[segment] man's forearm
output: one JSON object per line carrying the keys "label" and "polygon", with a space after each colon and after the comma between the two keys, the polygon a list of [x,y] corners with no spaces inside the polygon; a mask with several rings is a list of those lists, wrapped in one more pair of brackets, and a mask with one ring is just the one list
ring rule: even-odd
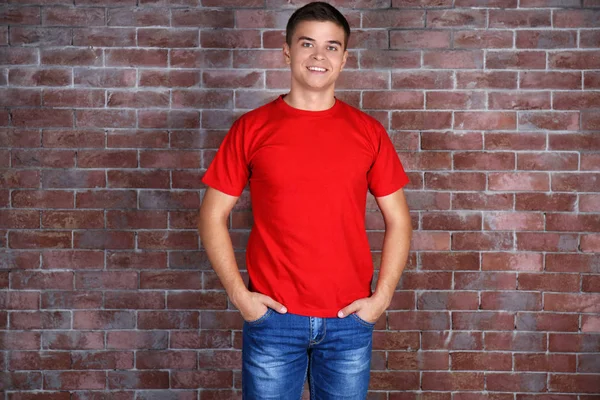
{"label": "man's forearm", "polygon": [[206,250],[210,262],[226,291],[228,295],[235,305],[239,293],[247,290],[238,268],[235,258],[234,252],[230,236],[227,228],[226,221],[206,219],[199,221],[199,231],[203,246]]}
{"label": "man's forearm", "polygon": [[375,291],[373,296],[382,300],[388,306],[392,299],[395,290],[397,286],[408,259],[409,252],[412,233],[412,228],[410,224],[410,218],[408,221],[398,222],[391,226],[386,226],[379,275]]}

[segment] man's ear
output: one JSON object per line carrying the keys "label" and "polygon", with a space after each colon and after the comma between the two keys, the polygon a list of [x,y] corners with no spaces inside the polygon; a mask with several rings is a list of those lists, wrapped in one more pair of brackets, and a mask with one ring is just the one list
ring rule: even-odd
{"label": "man's ear", "polygon": [[348,55],[349,54],[347,50],[345,50],[344,53],[342,63],[340,69],[340,71],[343,70],[344,67],[346,63]]}
{"label": "man's ear", "polygon": [[283,53],[286,64],[291,64],[291,60],[290,49],[287,43],[284,43],[283,48]]}

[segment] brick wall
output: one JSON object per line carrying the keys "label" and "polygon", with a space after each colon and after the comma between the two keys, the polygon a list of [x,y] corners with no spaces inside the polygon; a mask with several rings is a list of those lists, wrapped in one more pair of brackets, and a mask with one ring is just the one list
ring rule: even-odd
{"label": "brick wall", "polygon": [[[285,24],[296,2],[281,0],[2,0],[0,7],[0,379],[2,400],[167,400],[240,398],[240,316],[229,304],[201,248],[196,229],[197,210],[204,189],[199,180],[234,118],[286,91],[290,79],[279,50]],[[410,261],[390,310],[376,323],[371,400],[593,400],[600,392],[600,5],[593,0],[336,0],[354,27],[348,70],[340,77],[338,96],[377,117],[388,129],[413,182],[407,189],[415,230]],[[231,232],[241,267],[251,220],[249,197],[245,194],[231,215]],[[366,224],[374,250],[382,245],[383,221],[372,198]]]}

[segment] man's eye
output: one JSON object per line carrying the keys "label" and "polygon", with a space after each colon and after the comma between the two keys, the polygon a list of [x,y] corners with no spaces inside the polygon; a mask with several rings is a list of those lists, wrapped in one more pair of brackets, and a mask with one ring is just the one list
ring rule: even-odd
{"label": "man's eye", "polygon": [[302,44],[303,47],[307,47],[312,46],[312,44],[308,42],[306,42]]}
{"label": "man's eye", "polygon": [[333,46],[329,46],[328,49],[328,50],[335,51],[337,50],[337,47]]}

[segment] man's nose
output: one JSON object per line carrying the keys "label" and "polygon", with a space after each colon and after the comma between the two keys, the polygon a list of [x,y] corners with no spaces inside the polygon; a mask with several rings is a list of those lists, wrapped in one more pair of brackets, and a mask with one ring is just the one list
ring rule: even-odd
{"label": "man's nose", "polygon": [[324,55],[322,54],[321,50],[317,49],[315,49],[315,52],[313,54],[313,58],[317,60],[322,60],[324,59]]}

